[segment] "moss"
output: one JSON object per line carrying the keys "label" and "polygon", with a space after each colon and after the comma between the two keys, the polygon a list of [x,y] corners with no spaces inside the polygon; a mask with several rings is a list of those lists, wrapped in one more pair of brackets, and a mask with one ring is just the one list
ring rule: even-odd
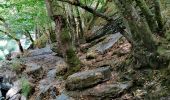
{"label": "moss", "polygon": [[72,47],[70,47],[66,52],[67,58],[66,59],[69,66],[69,68],[65,76],[65,78],[70,75],[74,73],[79,71],[81,67],[81,61],[80,61]]}
{"label": "moss", "polygon": [[57,42],[56,37],[56,36],[55,32],[51,32],[50,35],[50,39],[52,43],[53,43]]}
{"label": "moss", "polygon": [[170,30],[168,30],[165,34],[167,40],[170,41]]}
{"label": "moss", "polygon": [[70,66],[71,67],[79,66],[80,65],[80,61],[77,56],[75,52],[71,46],[66,52],[67,58],[67,62]]}
{"label": "moss", "polygon": [[68,42],[71,42],[71,38],[68,30],[66,28],[62,31],[61,38],[62,42],[64,43]]}
{"label": "moss", "polygon": [[45,34],[43,35],[35,41],[35,46],[39,48],[42,48],[46,46],[46,42],[48,41],[48,36]]}
{"label": "moss", "polygon": [[23,91],[21,91],[24,96],[27,97],[28,97],[31,92],[32,88],[28,80],[24,78],[21,78],[22,90]]}
{"label": "moss", "polygon": [[20,73],[25,69],[25,65],[23,63],[22,64],[20,60],[14,60],[13,62],[12,60],[12,65],[11,66],[12,70],[19,74]]}
{"label": "moss", "polygon": [[137,5],[139,6],[143,14],[146,18],[146,20],[149,26],[153,33],[154,31],[155,33],[157,26],[157,25],[154,19],[154,14],[152,14],[151,10],[150,10],[145,1],[146,0],[136,0]]}

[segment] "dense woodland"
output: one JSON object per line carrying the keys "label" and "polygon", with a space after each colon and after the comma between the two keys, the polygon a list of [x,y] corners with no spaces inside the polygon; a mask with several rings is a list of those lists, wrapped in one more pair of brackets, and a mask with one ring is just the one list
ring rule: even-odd
{"label": "dense woodland", "polygon": [[170,0],[0,0],[0,60],[0,100],[169,100],[170,98],[170,46]]}

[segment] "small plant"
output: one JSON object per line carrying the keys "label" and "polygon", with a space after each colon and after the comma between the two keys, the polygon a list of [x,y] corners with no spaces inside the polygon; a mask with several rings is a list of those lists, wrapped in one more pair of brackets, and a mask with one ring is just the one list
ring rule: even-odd
{"label": "small plant", "polygon": [[11,64],[13,65],[11,66],[13,71],[20,72],[22,67],[21,63],[19,62],[15,62]]}
{"label": "small plant", "polygon": [[22,91],[21,91],[24,96],[27,97],[28,97],[32,89],[31,90],[31,86],[28,80],[24,78],[21,78]]}
{"label": "small plant", "polygon": [[14,71],[18,74],[22,73],[25,69],[26,67],[27,66],[23,63],[25,62],[19,59],[15,59],[11,61],[10,60],[10,65],[12,70]]}

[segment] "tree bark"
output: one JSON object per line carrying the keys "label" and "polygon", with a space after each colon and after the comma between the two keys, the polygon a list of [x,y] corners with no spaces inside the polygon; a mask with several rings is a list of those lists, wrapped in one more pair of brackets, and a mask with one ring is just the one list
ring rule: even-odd
{"label": "tree bark", "polygon": [[158,24],[158,29],[160,36],[164,36],[164,35],[163,32],[164,34],[163,29],[164,26],[163,21],[162,14],[161,13],[160,0],[153,0],[154,4],[155,12],[155,17]]}
{"label": "tree bark", "polygon": [[149,66],[154,67],[152,66],[157,66],[159,65],[158,62],[159,59],[158,58],[156,42],[153,39],[151,30],[149,28],[148,23],[147,25],[146,20],[139,16],[139,15],[137,11],[133,5],[133,1],[131,0],[115,0],[116,5],[117,3],[118,8],[121,12],[125,20],[128,24],[132,37],[133,41],[134,41],[133,50],[133,55],[134,61],[133,61],[136,65],[137,66],[144,67]]}
{"label": "tree bark", "polygon": [[[50,15],[54,17],[52,19],[55,23],[55,27],[56,35],[57,43],[58,53],[63,56],[65,60],[70,67],[70,69],[68,71],[69,74],[68,75],[73,73],[79,70],[80,68],[80,61],[76,55],[74,48],[73,50],[72,39],[69,33],[67,26],[66,18],[61,14],[61,13],[60,11],[58,15],[58,12],[54,12],[59,10],[58,8],[56,11],[55,6],[56,5],[51,5],[58,2],[53,1],[51,2],[50,0],[46,0],[47,6],[50,6],[52,7],[47,7],[47,8],[48,10],[49,11],[54,13],[52,14],[54,15]],[[50,9],[48,9],[48,8],[52,8],[51,9],[53,11],[50,11]]]}
{"label": "tree bark", "polygon": [[144,15],[149,26],[152,32],[156,32],[157,26],[156,20],[154,19],[154,15],[149,8],[146,3],[145,0],[136,0],[137,5],[139,6],[141,10],[143,15]]}

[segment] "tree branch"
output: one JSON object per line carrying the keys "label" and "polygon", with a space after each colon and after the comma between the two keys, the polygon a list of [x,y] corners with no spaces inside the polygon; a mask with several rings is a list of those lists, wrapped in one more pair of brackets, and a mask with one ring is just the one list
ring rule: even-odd
{"label": "tree branch", "polygon": [[57,1],[64,2],[65,2],[72,5],[78,6],[83,9],[95,15],[104,19],[108,21],[112,21],[113,19],[113,18],[105,15],[105,14],[98,12],[92,8],[79,2],[72,2],[68,0],[59,0]]}
{"label": "tree branch", "polygon": [[20,40],[10,34],[2,30],[0,30],[0,32],[4,33],[6,35],[10,38],[14,39],[14,40],[18,41]]}

